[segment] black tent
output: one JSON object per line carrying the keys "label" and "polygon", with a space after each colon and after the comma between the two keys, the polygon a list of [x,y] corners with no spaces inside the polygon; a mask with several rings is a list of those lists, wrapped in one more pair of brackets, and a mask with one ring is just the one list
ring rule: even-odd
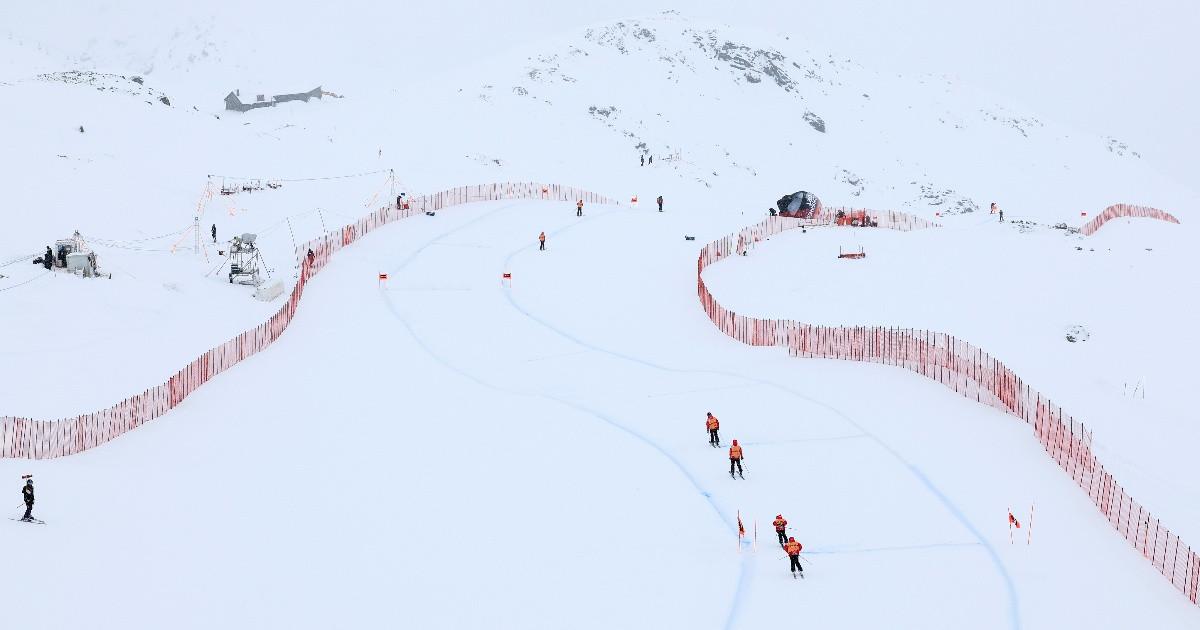
{"label": "black tent", "polygon": [[799,218],[814,218],[820,211],[822,207],[820,200],[812,193],[804,191],[798,191],[791,194],[785,195],[777,201],[777,206],[780,216]]}

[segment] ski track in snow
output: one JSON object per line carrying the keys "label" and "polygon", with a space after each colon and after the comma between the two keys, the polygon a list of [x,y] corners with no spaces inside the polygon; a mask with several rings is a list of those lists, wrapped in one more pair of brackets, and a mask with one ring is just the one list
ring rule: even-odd
{"label": "ski track in snow", "polygon": [[[869,439],[889,454],[915,477],[928,492],[975,538],[977,542],[869,548],[812,550],[811,554],[869,553],[937,548],[983,548],[996,572],[1004,581],[1008,606],[1009,626],[1015,630],[1020,628],[1020,604],[1014,582],[998,554],[964,512],[919,469],[888,444],[842,411],[824,402],[772,381],[724,371],[683,369],[661,365],[645,359],[594,345],[543,319],[518,303],[511,291],[503,291],[507,302],[524,317],[561,337],[586,349],[666,373],[722,376],[772,388],[825,409],[857,429],[860,434],[827,438],[835,440],[864,437]],[[433,350],[417,332],[397,307],[388,291],[380,289],[380,294],[389,310],[404,327],[416,343],[433,359],[453,372],[485,388],[546,399],[588,414],[618,429],[651,447],[669,460],[705,499],[731,532],[737,531],[734,519],[717,504],[713,497],[679,459],[661,444],[602,412],[566,398],[542,392],[518,392],[498,386],[470,373]],[[527,201],[503,205],[435,237],[416,249],[389,271],[397,274],[413,262],[427,249],[443,239]],[[728,630],[734,626],[750,576],[747,569],[752,557],[746,553],[742,558],[738,580],[724,627]],[[597,214],[586,215],[574,223],[549,232],[547,236],[558,236],[594,219],[632,210],[619,209]],[[515,256],[534,248],[531,243],[509,252],[503,266],[508,269]],[[775,444],[804,441],[792,440]]]}

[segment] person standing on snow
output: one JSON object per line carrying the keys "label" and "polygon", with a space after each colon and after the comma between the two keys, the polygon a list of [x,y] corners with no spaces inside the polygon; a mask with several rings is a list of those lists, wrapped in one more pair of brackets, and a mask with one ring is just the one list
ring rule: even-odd
{"label": "person standing on snow", "polygon": [[217,242],[217,229],[215,224],[212,224],[211,229],[211,236],[213,240],[213,244]]}
{"label": "person standing on snow", "polygon": [[640,166],[645,166],[645,156],[643,153],[640,157]]}
{"label": "person standing on snow", "polygon": [[32,509],[35,501],[33,482],[31,478],[27,478],[22,490],[23,499],[26,506],[26,510],[21,520],[32,520]]}
{"label": "person standing on snow", "polygon": [[708,411],[706,421],[706,428],[709,434],[709,442],[713,447],[717,447],[720,445],[718,432],[719,428],[719,420],[710,412]]}
{"label": "person standing on snow", "polygon": [[794,578],[798,571],[802,577],[803,571],[799,558],[799,554],[803,547],[801,543],[795,541],[795,537],[789,537],[787,542],[784,545],[784,549],[790,560],[790,568]]}
{"label": "person standing on snow", "polygon": [[771,523],[773,524],[777,533],[779,543],[783,546],[786,542],[786,527],[788,523],[781,514],[776,516],[775,520]]}
{"label": "person standing on snow", "polygon": [[582,199],[581,199],[577,201],[577,216],[581,218],[583,210],[584,203]]}
{"label": "person standing on snow", "polygon": [[738,476],[743,476],[743,472],[742,463],[744,459],[742,447],[738,443],[737,439],[734,439],[729,450],[730,466],[730,474],[733,478],[735,465],[737,469]]}
{"label": "person standing on snow", "polygon": [[658,210],[659,212],[663,212],[663,198],[660,194],[656,200],[658,206]]}
{"label": "person standing on snow", "polygon": [[538,239],[539,241],[539,250],[545,251],[545,246],[546,236],[543,230],[539,235]]}

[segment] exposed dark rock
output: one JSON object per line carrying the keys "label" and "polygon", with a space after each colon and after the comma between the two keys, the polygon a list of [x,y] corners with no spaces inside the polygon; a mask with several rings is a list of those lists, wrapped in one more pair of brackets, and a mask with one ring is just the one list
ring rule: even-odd
{"label": "exposed dark rock", "polygon": [[810,111],[806,111],[803,116],[803,118],[812,128],[821,133],[826,133],[826,126],[824,120],[816,114]]}

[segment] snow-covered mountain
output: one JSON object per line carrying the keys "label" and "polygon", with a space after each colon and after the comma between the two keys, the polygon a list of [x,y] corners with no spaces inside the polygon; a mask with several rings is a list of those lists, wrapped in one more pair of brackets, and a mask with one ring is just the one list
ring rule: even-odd
{"label": "snow-covered mountain", "polygon": [[[544,180],[577,183],[621,197],[667,190],[672,204],[729,218],[729,227],[798,188],[814,191],[828,203],[900,209],[927,216],[970,213],[997,200],[1013,218],[1075,225],[1081,211],[1097,212],[1111,202],[1130,201],[1179,210],[1184,217],[1192,195],[1157,176],[1136,152],[1113,138],[1083,136],[928,76],[882,76],[828,50],[809,49],[801,38],[714,25],[669,12],[659,16],[594,26],[508,52],[419,84],[392,84],[369,74],[316,70],[305,79],[241,86],[211,79],[240,69],[272,43],[218,36],[199,18],[183,29],[152,28],[138,47],[91,41],[82,52],[55,58],[39,47],[9,39],[5,51],[39,60],[7,71],[0,116],[17,122],[4,170],[15,183],[7,203],[16,215],[0,237],[0,261],[19,261],[76,230],[93,240],[122,295],[114,309],[130,309],[117,321],[145,323],[141,302],[151,300],[161,347],[178,347],[92,392],[46,401],[32,388],[17,388],[7,412],[48,418],[100,407],[120,392],[138,391],[147,378],[173,372],[178,363],[261,318],[265,307],[216,286],[217,248],[203,256],[179,254],[193,248],[197,213],[203,237],[215,223],[221,236],[258,231],[266,260],[282,279],[293,273],[293,246],[398,191],[428,189],[475,181]],[[38,269],[24,262],[7,266],[0,287],[23,284],[10,300],[24,327],[44,320],[38,305],[58,301],[75,289],[35,279]],[[85,345],[102,354],[137,352],[138,344],[101,323],[70,327],[58,321],[53,346],[64,352]],[[223,94],[244,87],[246,96],[306,90],[317,84],[343,97],[238,113],[221,110]],[[276,191],[201,201],[209,184],[361,174],[360,178],[291,183]],[[35,379],[23,366],[47,346],[31,336],[15,347],[6,373]],[[649,168],[637,166],[641,155],[657,159]],[[197,299],[175,299],[195,287]]]}
{"label": "snow-covered mountain", "polygon": [[[1064,627],[1076,622],[1188,627],[1197,612],[1121,541],[1013,421],[880,367],[801,362],[740,347],[715,332],[695,306],[695,245],[755,221],[784,193],[812,190],[827,204],[903,210],[947,225],[922,236],[833,232],[783,238],[712,274],[711,285],[737,309],[825,323],[890,323],[959,333],[1037,375],[1040,386],[1099,416],[1097,447],[1155,512],[1186,532],[1197,490],[1180,464],[1146,463],[1158,453],[1177,463],[1192,439],[1182,392],[1139,404],[1113,393],[1150,365],[1153,382],[1179,377],[1169,331],[1187,329],[1188,292],[1140,279],[1186,264],[1197,193],[1156,172],[1151,157],[1123,139],[1088,133],[942,76],[879,71],[796,28],[782,34],[669,11],[492,43],[484,39],[505,10],[490,7],[460,26],[481,41],[450,51],[455,20],[444,6],[380,7],[364,1],[297,8],[261,3],[216,10],[137,3],[80,7],[64,24],[38,9],[0,29],[0,118],[5,125],[0,273],[0,414],[50,419],[96,410],[160,381],[199,354],[276,311],[224,276],[229,236],[255,232],[272,281],[293,281],[295,245],[393,201],[396,194],[490,181],[547,181],[578,185],[641,205],[589,209],[583,222],[558,204],[482,204],[406,220],[344,251],[310,289],[296,322],[276,347],[206,386],[176,412],[109,445],[67,461],[0,463],[0,478],[36,472],[49,525],[18,551],[21,563],[55,559],[5,590],[35,603],[20,621],[52,627],[392,627],[417,618],[426,626],[756,627],[788,619],[797,604],[824,627]],[[739,512],[762,527],[784,509],[827,574],[793,586],[762,539],[757,555],[736,556],[730,526]],[[754,453],[750,485],[727,487],[721,455],[700,444],[698,417],[713,407]],[[1080,238],[1067,230],[1116,201],[1167,208],[1184,222]],[[112,278],[82,279],[30,264],[45,246],[78,230]],[[1009,547],[1002,510],[1037,501],[1040,548]],[[223,98],[304,92],[318,85],[325,97],[242,112],[225,111]],[[873,255],[859,268],[834,265],[826,250],[866,244]],[[1097,337],[1084,351],[1058,338],[1069,324],[1086,324]],[[87,607],[58,608],[61,579],[86,594]],[[1173,313],[1151,348],[1138,347],[1157,310]],[[154,594],[129,597],[126,584],[150,575]],[[546,258],[527,250],[539,230],[551,234]],[[1014,223],[1001,228],[986,209],[994,200]],[[1108,273],[1073,283],[1053,271]],[[507,294],[496,283],[501,269],[515,276]],[[649,201],[661,193],[668,211],[654,214]],[[461,606],[463,591],[482,605]]]}

